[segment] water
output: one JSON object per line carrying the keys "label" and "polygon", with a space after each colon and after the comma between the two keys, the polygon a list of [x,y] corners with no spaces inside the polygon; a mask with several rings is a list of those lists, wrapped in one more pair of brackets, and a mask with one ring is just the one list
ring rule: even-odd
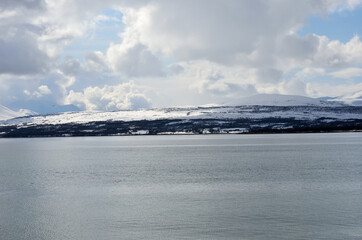
{"label": "water", "polygon": [[69,138],[19,139],[0,139],[0,238],[5,240],[36,239],[54,240],[59,239],[362,239],[362,133],[337,133],[329,134],[246,135],[170,136]]}

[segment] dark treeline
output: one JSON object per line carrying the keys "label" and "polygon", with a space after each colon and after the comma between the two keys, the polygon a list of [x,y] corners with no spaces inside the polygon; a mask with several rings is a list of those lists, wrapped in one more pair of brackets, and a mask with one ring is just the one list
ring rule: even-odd
{"label": "dark treeline", "polygon": [[0,126],[0,137],[6,138],[27,137],[49,137],[72,136],[101,136],[124,135],[137,135],[142,134],[146,135],[169,134],[177,133],[198,134],[243,133],[247,134],[258,133],[291,133],[314,132],[351,131],[362,131],[362,120],[358,119],[341,120],[320,118],[316,120],[297,120],[293,118],[274,118],[252,119],[241,118],[239,119],[175,119],[131,121],[127,122],[121,121],[108,121],[92,122],[84,124],[77,124],[37,125],[5,126]]}

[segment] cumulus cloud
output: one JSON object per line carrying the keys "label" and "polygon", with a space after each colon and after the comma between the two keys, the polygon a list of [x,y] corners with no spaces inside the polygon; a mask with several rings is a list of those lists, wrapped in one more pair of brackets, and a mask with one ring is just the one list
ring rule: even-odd
{"label": "cumulus cloud", "polygon": [[[200,0],[196,1],[186,0],[169,1],[165,0],[106,0],[102,1],[86,0],[73,1],[69,0],[23,0],[15,1],[5,0],[0,2],[0,100],[19,101],[31,98],[49,100],[59,103],[73,103],[84,109],[96,109],[109,110],[144,107],[150,106],[151,100],[159,104],[195,104],[213,102],[225,102],[229,99],[260,93],[308,94],[315,96],[324,92],[320,90],[311,91],[311,86],[319,89],[319,85],[311,84],[319,76],[346,79],[359,76],[362,63],[362,42],[357,34],[347,43],[314,34],[301,36],[297,33],[307,22],[310,16],[326,16],[332,12],[351,11],[360,4],[362,0],[311,0],[299,1],[281,0],[275,1],[253,0]],[[93,40],[97,27],[109,21],[113,17],[104,13],[107,8],[123,14],[118,40],[113,40],[105,49],[89,49],[81,56],[63,57],[64,46],[71,45],[73,40],[78,38]],[[152,89],[152,94],[147,93],[139,85]]]}
{"label": "cumulus cloud", "polygon": [[355,35],[351,40],[346,43],[341,42],[336,40],[330,41],[327,37],[323,36],[318,36],[319,40],[318,50],[313,58],[313,63],[321,67],[332,69],[336,69],[348,66],[361,65],[362,63],[362,43],[358,35]]}
{"label": "cumulus cloud", "polygon": [[112,86],[105,85],[103,88],[97,87],[89,87],[85,88],[82,92],[75,92],[71,90],[64,100],[65,104],[73,104],[77,106],[82,109],[93,110],[107,110],[109,111],[123,109],[133,109],[148,108],[152,105],[150,101],[145,94],[141,91],[131,82]]}
{"label": "cumulus cloud", "polygon": [[[191,60],[204,59],[224,64],[228,64],[244,62],[248,55],[260,50],[263,56],[273,54],[276,49],[274,43],[278,43],[281,38],[289,54],[296,54],[300,57],[314,53],[316,46],[309,44],[312,40],[316,41],[312,35],[305,39],[290,34],[302,26],[311,14],[323,14],[327,11],[340,6],[345,1],[290,1],[286,0],[278,1],[267,1],[257,0],[253,1],[241,0],[220,1],[216,0],[200,1],[164,1],[153,1],[141,8],[124,10],[124,21],[127,27],[122,37],[128,41],[139,42],[149,47],[152,51],[161,52],[165,55],[175,57],[181,60]],[[268,56],[272,62],[272,56]]]}
{"label": "cumulus cloud", "polygon": [[293,79],[291,80],[282,82],[280,85],[280,89],[279,92],[283,94],[294,95],[306,95],[306,83],[303,81],[299,79]]}
{"label": "cumulus cloud", "polygon": [[52,93],[52,91],[47,87],[49,86],[44,85],[40,85],[42,86],[39,86],[37,90],[32,92],[28,90],[24,90],[24,94],[30,97],[31,98],[40,98],[44,96],[44,95],[48,95]]}
{"label": "cumulus cloud", "polygon": [[86,63],[86,67],[88,71],[93,71],[100,72],[106,69],[107,67],[107,65],[105,57],[102,52],[98,51],[94,51],[85,55],[84,59]]}
{"label": "cumulus cloud", "polygon": [[163,75],[161,63],[158,58],[143,45],[139,44],[132,45],[130,46],[126,44],[113,44],[107,51],[107,56],[113,70],[117,72],[125,75],[131,77],[148,77],[161,76]]}
{"label": "cumulus cloud", "polygon": [[43,95],[47,95],[52,93],[52,91],[47,87],[49,86],[43,85],[42,85],[38,87],[39,92]]}

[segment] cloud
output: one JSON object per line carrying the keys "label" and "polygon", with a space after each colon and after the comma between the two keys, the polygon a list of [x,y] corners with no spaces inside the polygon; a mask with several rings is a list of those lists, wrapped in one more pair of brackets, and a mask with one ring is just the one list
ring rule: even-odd
{"label": "cloud", "polygon": [[106,69],[107,67],[106,59],[105,58],[102,52],[98,51],[94,51],[85,55],[84,59],[86,63],[86,67],[88,71],[93,71],[100,72]]}
{"label": "cloud", "polygon": [[347,68],[345,69],[330,73],[329,75],[330,75],[335,78],[339,78],[350,79],[348,78],[358,77],[362,76],[362,68]]}
{"label": "cloud", "polygon": [[76,75],[80,70],[81,65],[80,64],[79,60],[69,57],[66,59],[65,59],[61,65],[61,69],[64,74],[69,75]]}
{"label": "cloud", "polygon": [[281,94],[296,95],[306,95],[306,83],[303,81],[299,79],[293,79],[291,80],[282,82],[280,85],[279,91]]}
{"label": "cloud", "polygon": [[320,83],[312,82],[307,84],[307,88],[306,90],[309,96],[316,97],[322,97],[327,96],[332,97],[349,96],[353,96],[357,93],[361,93],[362,91],[362,83],[359,83],[355,84],[349,83],[337,84],[333,85],[325,83]]}
{"label": "cloud", "polygon": [[283,73],[282,71],[272,68],[261,68],[257,70],[257,82],[262,83],[277,83],[282,80]]}
{"label": "cloud", "polygon": [[52,91],[47,87],[49,86],[43,85],[42,85],[38,87],[39,92],[43,95],[47,95],[52,93]]}
{"label": "cloud", "polygon": [[[283,0],[279,1],[245,0],[239,0],[219,1],[215,0],[201,1],[164,1],[152,1],[147,5],[136,9],[132,8],[123,10],[124,16],[123,21],[127,25],[122,37],[125,41],[138,42],[146,46],[153,52],[161,52],[167,56],[171,56],[181,60],[207,60],[224,64],[244,63],[249,55],[256,51],[261,51],[264,57],[269,58],[269,65],[273,60],[273,55],[277,49],[274,43],[280,43],[288,49],[289,54],[296,54],[301,58],[314,53],[316,46],[310,43],[317,40],[311,35],[305,39],[290,34],[303,26],[309,16],[313,14],[325,14],[331,7],[336,8],[345,2],[341,1],[293,1]],[[289,11],[282,10],[289,9]]]}
{"label": "cloud", "polygon": [[43,73],[47,71],[49,66],[49,60],[48,56],[41,51],[38,46],[35,38],[34,34],[30,33],[22,33],[18,30],[16,30],[15,33],[11,34],[2,39],[0,38],[0,74],[4,74],[4,73],[17,75],[34,74]]}
{"label": "cloud", "polygon": [[44,95],[48,95],[52,93],[52,91],[47,87],[49,86],[43,85],[42,85],[38,87],[37,90],[32,92],[28,90],[24,90],[24,94],[28,96],[32,99],[33,98],[40,98],[44,96]]}
{"label": "cloud", "polygon": [[301,60],[307,59],[313,57],[316,53],[318,49],[319,43],[319,39],[316,35],[310,34],[305,37],[301,37],[295,34],[285,36],[279,43],[278,50],[279,56],[288,58],[292,58],[296,59]]}
{"label": "cloud", "polygon": [[172,64],[171,63],[168,67],[168,70],[171,75],[176,74],[176,75],[182,73],[184,70],[184,68],[180,65],[176,63]]}
{"label": "cloud", "polygon": [[117,72],[125,75],[129,77],[148,77],[161,76],[163,75],[161,63],[158,58],[147,49],[144,45],[140,44],[132,45],[130,46],[126,44],[113,44],[107,51],[107,57],[113,70]]}
{"label": "cloud", "polygon": [[341,42],[336,40],[330,41],[327,37],[323,36],[318,36],[319,42],[318,50],[314,56],[311,63],[320,67],[331,69],[336,69],[345,67],[353,65],[362,65],[362,43],[358,35],[355,35],[351,40],[346,43]]}
{"label": "cloud", "polygon": [[15,1],[11,0],[2,0],[0,4],[1,8],[5,9],[22,8],[36,9],[43,8],[44,6],[44,1],[42,0],[19,0]]}
{"label": "cloud", "polygon": [[[111,110],[151,106],[151,100],[155,106],[192,104],[219,103],[260,92],[316,95],[325,93],[314,83],[319,77],[348,78],[359,76],[362,63],[362,43],[358,35],[346,43],[311,33],[302,37],[297,33],[307,22],[310,16],[327,16],[331,13],[352,10],[361,4],[361,0],[311,0],[299,1],[281,0],[275,1],[253,0],[200,0],[196,1],[186,0],[169,1],[165,0],[106,0],[102,1],[88,0],[73,1],[69,0],[23,0],[15,1],[5,0],[0,2],[0,100],[12,104],[31,99],[44,100],[52,103],[73,103],[85,109]],[[76,39],[85,39],[91,43],[97,37],[109,42],[109,46],[102,49],[81,49],[75,56],[68,50],[64,55],[64,49]],[[110,40],[107,35],[97,36],[97,27],[105,27],[108,22],[119,21],[108,13],[109,8],[123,15],[118,34],[119,38]],[[316,87],[316,91],[311,91],[310,86]]]}
{"label": "cloud", "polygon": [[152,105],[150,101],[143,92],[139,89],[131,82],[112,86],[105,85],[103,88],[97,87],[89,87],[85,88],[82,92],[75,92],[71,90],[64,100],[64,104],[73,104],[82,109],[93,110],[106,110],[108,111],[124,109],[133,109],[148,108]]}
{"label": "cloud", "polygon": [[319,68],[311,67],[313,68],[307,67],[295,73],[295,78],[300,79],[307,79],[311,78],[325,75],[326,73],[325,69],[321,68]]}

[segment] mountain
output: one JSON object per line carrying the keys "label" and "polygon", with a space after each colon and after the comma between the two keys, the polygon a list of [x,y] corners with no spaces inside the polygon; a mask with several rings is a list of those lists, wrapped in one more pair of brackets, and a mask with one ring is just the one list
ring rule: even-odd
{"label": "mountain", "polygon": [[152,134],[194,134],[217,133],[268,133],[291,132],[306,132],[362,130],[362,106],[351,106],[333,102],[297,96],[259,95],[248,98],[240,99],[239,106],[218,106],[184,107],[156,109],[126,110],[121,111],[105,112],[90,111],[30,116],[0,121],[0,137],[82,136],[127,135]]}
{"label": "mountain", "polygon": [[360,91],[350,94],[337,97],[333,99],[333,101],[337,101],[345,103],[350,105],[361,106],[362,104],[362,91]]}
{"label": "mountain", "polygon": [[21,116],[23,116],[22,114],[11,110],[4,106],[0,105],[0,120],[5,120]]}

